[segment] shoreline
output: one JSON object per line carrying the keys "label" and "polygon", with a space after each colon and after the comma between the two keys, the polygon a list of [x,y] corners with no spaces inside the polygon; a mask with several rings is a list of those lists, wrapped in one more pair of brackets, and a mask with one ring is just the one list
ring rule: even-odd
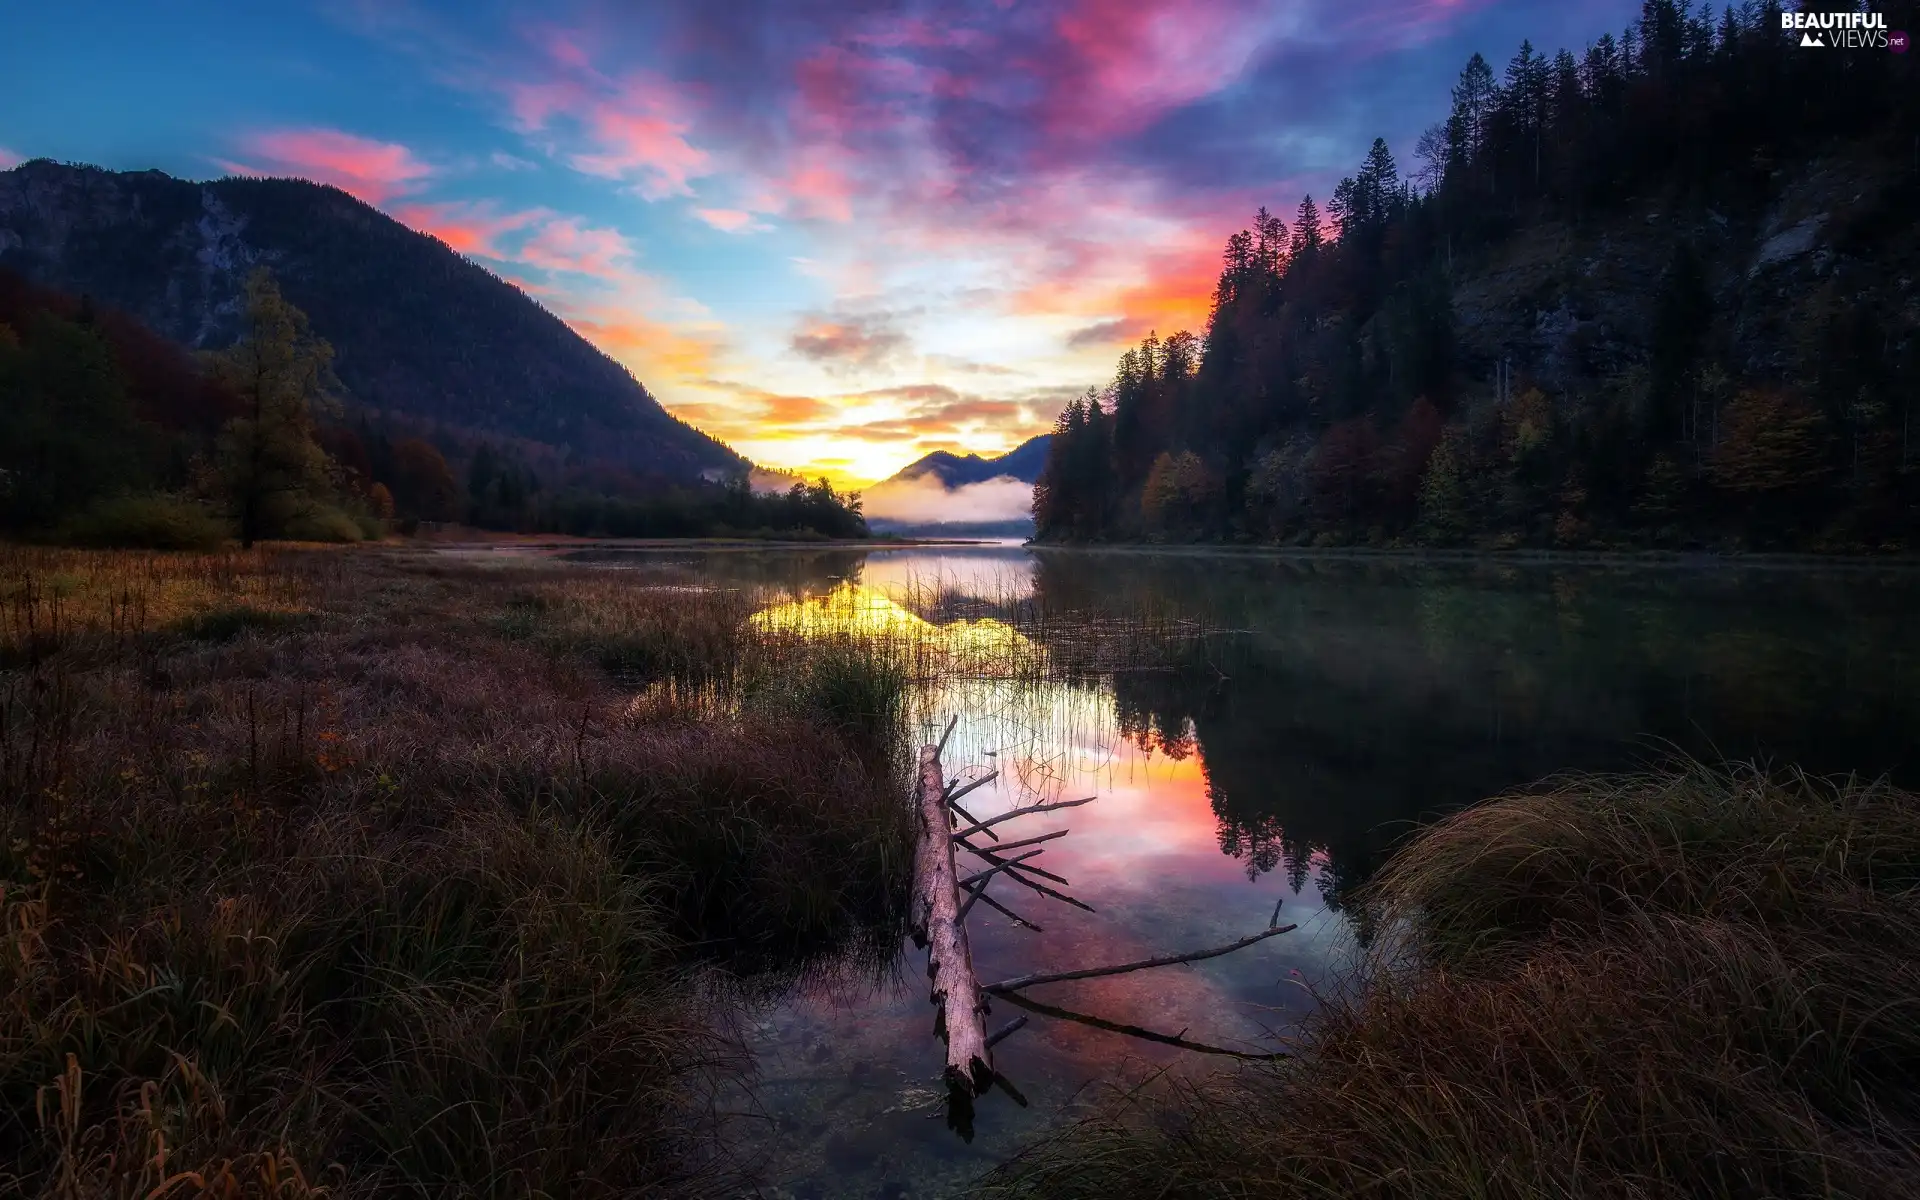
{"label": "shoreline", "polygon": [[1027,543],[1023,547],[1035,552],[1267,558],[1529,566],[1604,566],[1648,568],[1885,571],[1904,572],[1920,570],[1920,554],[1906,553],[1885,556],[1764,552],[1722,553],[1699,551],[1582,551],[1537,549],[1485,550],[1430,547],[1385,548],[1375,547],[1297,547],[1256,545],[1119,543]]}

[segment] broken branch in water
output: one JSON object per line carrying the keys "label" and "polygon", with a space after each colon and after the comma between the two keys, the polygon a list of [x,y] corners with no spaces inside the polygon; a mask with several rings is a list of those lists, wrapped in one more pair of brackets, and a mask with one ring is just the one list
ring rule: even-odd
{"label": "broken branch in water", "polygon": [[1096,1028],[1191,1051],[1250,1060],[1271,1060],[1292,1057],[1286,1052],[1261,1053],[1237,1050],[1188,1040],[1179,1035],[1170,1035],[1045,1004],[1016,993],[1005,993],[1001,998],[1012,1004],[1046,1016],[1069,1020]]}
{"label": "broken branch in water", "polygon": [[1044,932],[1042,927],[1019,915],[983,891],[975,893],[981,902],[1002,913],[1015,923],[1037,933]]}
{"label": "broken branch in water", "polygon": [[[1064,877],[1054,874],[1031,863],[1022,863],[1015,868],[1014,877],[1030,874],[1065,886],[1069,883]],[[956,841],[958,847],[975,854],[990,862],[1000,861],[998,855],[1005,847],[978,848],[964,841]]]}
{"label": "broken branch in water", "polygon": [[[976,825],[981,824],[972,815],[959,805],[949,800],[948,805],[959,816]],[[989,830],[983,830],[992,840],[999,841],[998,835],[993,833]]]}
{"label": "broken branch in water", "polygon": [[[1039,893],[1059,900],[1088,912],[1096,911],[1092,906],[1028,878],[1026,873],[1030,872],[1035,875],[1065,884],[1065,880],[1042,869],[1023,863],[1007,873],[1007,877]],[[1002,861],[994,852],[961,843],[962,847],[990,862]]]}
{"label": "broken branch in water", "polygon": [[1060,830],[1045,834],[1009,842],[1001,843],[993,848],[996,854],[1003,854],[1010,850],[1027,846],[1034,845],[1066,836],[1069,830]]}
{"label": "broken branch in water", "polygon": [[996,779],[998,775],[997,770],[956,789],[957,782],[949,784],[945,796],[946,802],[950,805],[960,798]]}
{"label": "broken branch in water", "polygon": [[998,872],[1016,867],[1020,862],[1045,852],[1039,849],[1034,849],[1011,859],[1000,862],[986,870],[975,873],[959,880],[957,886],[963,890],[971,888],[976,884],[990,878]]}
{"label": "broken branch in water", "polygon": [[1045,804],[1016,809],[984,821],[976,821],[969,827],[958,831],[953,835],[957,838],[963,838],[979,832],[983,832],[993,826],[1017,817],[1075,807],[1092,802],[1096,797],[1088,797],[1080,800]]}
{"label": "broken branch in water", "polygon": [[[968,892],[968,898],[960,906],[956,920],[963,922],[974,903],[984,898],[988,884],[995,873],[1012,868],[1017,864],[1010,860],[969,878],[956,886],[959,891]],[[1020,857],[1029,857],[1044,852],[1036,849]]]}
{"label": "broken branch in water", "polygon": [[1202,960],[1239,950],[1272,936],[1294,930],[1298,925],[1290,924],[1283,926],[1275,926],[1226,945],[1189,953],[1160,956],[1128,963],[1056,973],[1035,973],[985,985],[983,990],[996,995],[1009,995],[1019,989],[1040,984],[1112,975],[1139,970]]}
{"label": "broken branch in water", "polygon": [[1023,1015],[1016,1018],[989,1036],[986,1041],[986,1045],[990,1049],[1004,1039],[1025,1026],[1028,1022],[1029,1018]]}

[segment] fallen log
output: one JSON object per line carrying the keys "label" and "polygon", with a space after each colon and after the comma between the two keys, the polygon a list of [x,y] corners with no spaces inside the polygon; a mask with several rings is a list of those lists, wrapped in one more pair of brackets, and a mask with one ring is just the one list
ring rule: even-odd
{"label": "fallen log", "polygon": [[915,862],[914,936],[928,946],[928,971],[932,984],[930,1000],[937,1007],[936,1030],[946,1041],[947,1059],[944,1074],[951,1093],[970,1099],[992,1085],[994,1077],[985,1025],[989,1003],[975,976],[966,929],[961,921],[954,846],[938,746],[926,745],[919,754],[918,803],[921,827]]}

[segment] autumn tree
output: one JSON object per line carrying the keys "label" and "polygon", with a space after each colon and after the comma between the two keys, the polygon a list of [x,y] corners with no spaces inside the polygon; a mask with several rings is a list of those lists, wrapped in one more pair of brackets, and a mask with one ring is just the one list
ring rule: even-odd
{"label": "autumn tree", "polygon": [[1825,421],[1820,413],[1801,398],[1779,388],[1755,388],[1742,391],[1728,407],[1723,417],[1723,437],[1713,462],[1715,482],[1729,491],[1751,495],[1786,491],[1815,481],[1824,471]]}
{"label": "autumn tree", "polygon": [[312,333],[306,314],[285,300],[269,273],[262,267],[247,280],[242,337],[233,347],[213,357],[214,376],[242,400],[242,412],[225,426],[218,451],[218,479],[238,527],[243,547],[284,531],[289,523],[309,513],[323,502],[329,485],[327,456],[316,439],[315,411],[330,404],[332,347]]}
{"label": "autumn tree", "polygon": [[1142,516],[1148,528],[1157,532],[1192,532],[1203,529],[1220,499],[1221,490],[1218,478],[1197,455],[1190,451],[1182,451],[1176,454],[1162,453],[1154,461],[1142,491]]}
{"label": "autumn tree", "polygon": [[428,521],[448,521],[458,518],[461,506],[461,489],[441,452],[430,443],[418,438],[406,438],[394,444],[394,498],[399,509],[408,516]]}

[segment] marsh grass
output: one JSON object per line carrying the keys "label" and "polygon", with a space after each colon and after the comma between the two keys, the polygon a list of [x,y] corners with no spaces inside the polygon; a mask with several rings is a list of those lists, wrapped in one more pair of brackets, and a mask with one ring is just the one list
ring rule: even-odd
{"label": "marsh grass", "polygon": [[1392,859],[1361,896],[1375,935],[1367,976],[1324,1002],[1292,1060],[1198,1082],[1170,1082],[1120,1100],[1030,1151],[986,1181],[981,1194],[1003,1196],[1749,1197],[1758,1195],[1892,1197],[1920,1195],[1920,912],[1920,799],[1882,784],[1687,765],[1629,778],[1570,778],[1468,809],[1419,834]]}
{"label": "marsh grass", "polygon": [[749,601],[730,591],[686,592],[561,568],[490,569],[383,551],[276,551],[208,556],[0,549],[0,1194],[75,1197],[738,1194],[716,1094],[746,1069],[735,1025],[751,982],[897,935],[911,843],[901,787],[905,673],[869,648],[762,637],[748,627]]}

